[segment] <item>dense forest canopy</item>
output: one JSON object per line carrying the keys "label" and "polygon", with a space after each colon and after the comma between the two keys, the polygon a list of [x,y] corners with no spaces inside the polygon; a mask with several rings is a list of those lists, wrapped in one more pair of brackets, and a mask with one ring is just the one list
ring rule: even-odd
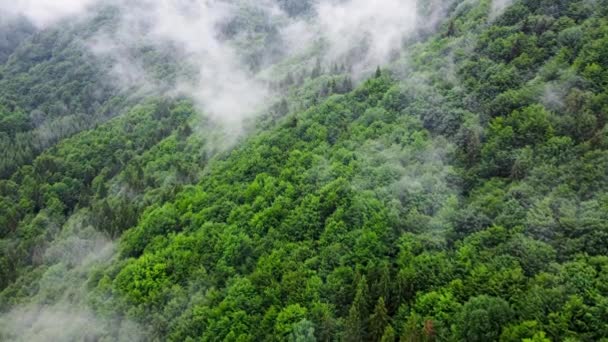
{"label": "dense forest canopy", "polygon": [[293,0],[135,1],[128,4],[110,0],[40,2],[16,0],[14,5],[0,4],[0,341],[26,341],[608,341],[608,0],[397,0],[297,1]]}

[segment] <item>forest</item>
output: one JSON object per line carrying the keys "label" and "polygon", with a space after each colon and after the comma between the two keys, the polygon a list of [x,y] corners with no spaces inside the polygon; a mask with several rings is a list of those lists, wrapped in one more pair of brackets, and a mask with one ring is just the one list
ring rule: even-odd
{"label": "forest", "polygon": [[[269,17],[265,2],[225,0],[234,13],[218,15],[217,35],[211,34],[215,55],[192,44],[190,35],[157,43],[158,35],[132,40],[120,31],[122,5],[96,3],[84,13],[42,25],[26,15],[3,18],[0,4],[0,341],[337,341],[420,342],[443,341],[608,342],[608,0],[436,0],[378,1],[371,14],[401,24],[401,16],[378,13],[414,3],[418,23],[396,39],[376,41],[376,31],[370,28],[368,47],[342,47],[314,37],[309,47],[297,49],[287,41],[284,26],[293,30],[340,6],[360,8],[367,1],[350,0],[341,6],[320,1],[270,0],[280,18]],[[362,33],[362,27],[336,30],[345,41]],[[159,25],[157,34],[168,38],[167,25]],[[98,37],[127,44],[118,49]],[[394,26],[388,24],[379,31],[386,38]],[[391,49],[385,56],[379,54],[387,41]],[[234,115],[245,107],[253,114]],[[194,21],[202,33],[208,27]]]}

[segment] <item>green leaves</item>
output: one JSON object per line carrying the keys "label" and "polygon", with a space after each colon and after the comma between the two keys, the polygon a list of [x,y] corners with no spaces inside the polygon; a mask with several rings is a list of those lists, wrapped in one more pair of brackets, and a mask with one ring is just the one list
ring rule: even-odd
{"label": "green leaves", "polygon": [[507,302],[501,299],[487,296],[478,296],[470,299],[463,307],[462,311],[458,317],[457,326],[458,337],[463,340],[475,342],[478,341],[495,341],[500,337],[502,330],[506,325],[512,319],[513,313]]}
{"label": "green leaves", "polygon": [[[151,327],[150,339],[254,341],[396,341],[466,340],[471,341],[539,341],[564,339],[597,340],[606,335],[608,227],[608,155],[605,33],[607,25],[602,1],[520,1],[488,23],[490,1],[459,3],[439,36],[426,36],[408,49],[407,58],[385,67],[356,87],[336,64],[333,75],[323,75],[322,58],[313,69],[314,81],[289,74],[281,84],[291,90],[276,103],[252,133],[229,151],[217,154],[212,129],[186,101],[156,100],[127,110],[119,117],[68,139],[62,138],[104,120],[122,100],[102,108],[90,94],[92,87],[71,59],[57,65],[44,46],[53,44],[48,38],[31,46],[31,56],[2,67],[0,123],[0,173],[31,162],[0,183],[0,282],[0,308],[38,292],[39,280],[56,283],[73,265],[53,265],[44,249],[66,230],[65,222],[77,212],[78,223],[118,239],[118,255],[92,272],[86,285],[88,298],[106,317],[128,317]],[[53,148],[31,149],[28,132],[45,116],[56,116],[59,134],[48,141],[62,140]],[[78,82],[61,86],[59,97],[46,74],[67,71],[79,74]],[[282,0],[281,5],[293,15],[305,14],[308,4]],[[70,112],[87,107],[99,114],[90,122]],[[51,286],[53,296],[59,296],[61,286]],[[10,101],[21,90],[16,106]]]}

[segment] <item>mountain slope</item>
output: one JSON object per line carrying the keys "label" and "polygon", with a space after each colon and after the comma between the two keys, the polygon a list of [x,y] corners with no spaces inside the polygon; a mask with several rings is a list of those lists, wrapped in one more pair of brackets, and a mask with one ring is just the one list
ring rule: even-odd
{"label": "mountain slope", "polygon": [[[493,1],[455,1],[438,31],[410,42],[404,54],[356,86],[336,66],[319,64],[299,81],[285,77],[283,98],[263,114],[232,149],[216,149],[218,127],[186,99],[147,99],[137,106],[126,105],[122,115],[59,142],[0,182],[1,255],[0,337],[9,340],[49,339],[289,341],[427,341],[431,340],[494,341],[600,341],[608,335],[608,127],[608,3],[604,1],[521,1],[516,1],[499,14]],[[295,15],[308,10],[282,1]],[[12,114],[1,114],[6,123],[17,121]],[[85,317],[70,325],[71,317]]]}

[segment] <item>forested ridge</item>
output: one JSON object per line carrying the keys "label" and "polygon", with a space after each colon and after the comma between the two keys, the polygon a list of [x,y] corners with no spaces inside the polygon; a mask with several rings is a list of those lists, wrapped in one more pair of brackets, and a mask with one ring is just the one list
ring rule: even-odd
{"label": "forested ridge", "polygon": [[[243,134],[224,147],[219,127],[192,99],[131,87],[115,88],[104,75],[109,66],[88,52],[80,41],[115,20],[111,10],[83,21],[37,30],[24,22],[0,23],[0,183],[0,340],[288,341],[608,341],[608,2],[604,0],[515,1],[495,16],[493,0],[450,1],[444,19],[433,31],[426,30],[404,44],[403,54],[359,80],[351,76],[349,63],[312,57],[308,65],[294,58],[281,63],[266,82],[278,92],[245,126]],[[278,39],[274,28],[245,10],[222,31],[239,46],[251,69],[262,68],[269,61],[248,46]],[[141,45],[133,49],[160,80],[189,71],[175,59]],[[308,16],[312,2],[280,1],[280,7],[292,16]],[[255,44],[239,32],[253,27]],[[435,2],[419,0],[421,8]]]}

